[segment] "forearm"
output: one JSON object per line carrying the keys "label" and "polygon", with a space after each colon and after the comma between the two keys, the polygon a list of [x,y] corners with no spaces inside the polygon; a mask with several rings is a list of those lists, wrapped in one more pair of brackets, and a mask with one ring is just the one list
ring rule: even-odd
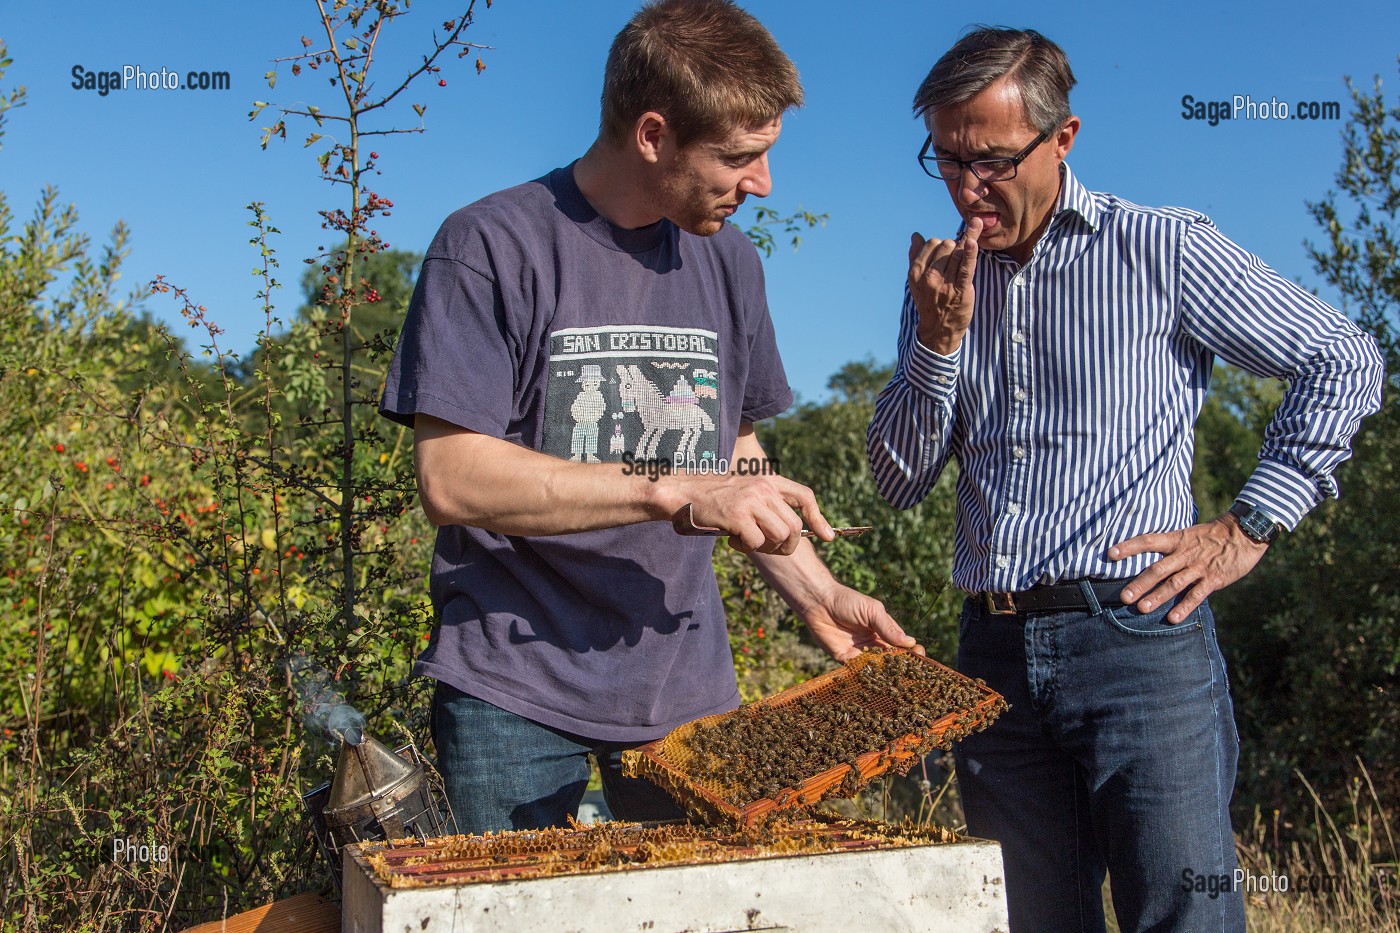
{"label": "forearm", "polygon": [[669,484],[647,482],[643,476],[625,475],[621,464],[583,464],[552,457],[488,435],[463,431],[445,423],[420,414],[415,431],[415,459],[420,500],[430,521],[436,525],[471,525],[502,534],[529,536],[564,534],[669,518],[683,503]]}
{"label": "forearm", "polygon": [[[805,620],[813,607],[821,604],[838,583],[819,557],[811,541],[802,539],[793,553],[787,555],[756,553],[750,555],[762,576],[794,611]],[[766,459],[766,454],[752,431],[745,430],[737,439],[734,451],[734,459]]]}
{"label": "forearm", "polygon": [[[778,475],[696,474],[681,472],[658,475],[628,471],[623,464],[587,464],[563,460],[420,414],[415,422],[415,461],[420,499],[428,519],[437,525],[471,525],[501,534],[528,536],[558,535],[671,518],[683,505],[693,505],[691,516],[697,525],[722,529],[749,551],[770,551],[791,554],[801,542],[802,524],[828,539],[832,533],[809,489]],[[749,425],[741,425],[735,451],[747,451],[743,456],[763,456]],[[751,447],[741,445],[747,436]]]}
{"label": "forearm", "polygon": [[764,579],[803,621],[808,621],[813,609],[824,604],[833,590],[840,585],[820,558],[811,542],[804,539],[792,555],[785,555],[754,553],[750,555],[755,565]]}
{"label": "forearm", "polygon": [[867,456],[879,493],[896,508],[909,508],[921,501],[934,485],[949,457],[960,356],[940,357],[916,341],[911,305],[907,299],[902,323],[897,372],[877,398],[874,416],[867,432]]}

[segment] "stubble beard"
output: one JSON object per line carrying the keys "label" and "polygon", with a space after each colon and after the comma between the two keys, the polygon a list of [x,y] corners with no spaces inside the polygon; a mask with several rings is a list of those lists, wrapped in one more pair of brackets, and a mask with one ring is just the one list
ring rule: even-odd
{"label": "stubble beard", "polygon": [[708,237],[716,235],[724,226],[724,220],[715,218],[716,207],[710,198],[705,195],[701,186],[694,183],[692,176],[684,173],[679,173],[665,177],[661,183],[660,195],[663,215],[681,229],[694,235]]}

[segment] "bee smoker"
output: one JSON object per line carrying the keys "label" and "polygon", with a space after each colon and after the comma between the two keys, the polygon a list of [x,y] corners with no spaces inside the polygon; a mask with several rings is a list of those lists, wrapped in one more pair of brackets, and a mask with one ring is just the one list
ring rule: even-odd
{"label": "bee smoker", "polygon": [[392,847],[396,840],[410,839],[415,845],[433,837],[455,834],[456,827],[439,777],[411,742],[394,751],[358,728],[344,734],[334,780],[303,796],[303,804],[311,820],[322,855],[328,860],[338,887],[340,883],[344,847],[361,841],[384,841]]}

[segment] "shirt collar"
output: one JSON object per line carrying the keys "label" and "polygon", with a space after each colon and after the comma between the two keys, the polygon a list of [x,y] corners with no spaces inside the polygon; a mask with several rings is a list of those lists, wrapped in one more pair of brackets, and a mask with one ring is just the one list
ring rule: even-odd
{"label": "shirt collar", "polygon": [[[1103,208],[1093,194],[1077,180],[1067,163],[1062,162],[1060,166],[1061,186],[1055,207],[1042,239],[1057,235],[1070,218],[1066,215],[1077,215],[1090,230],[1097,230],[1102,223]],[[1014,265],[1015,261],[998,250],[989,254]],[[965,222],[959,228],[957,236],[961,237],[966,226]]]}
{"label": "shirt collar", "polygon": [[1102,209],[1096,202],[1091,193],[1077,180],[1067,164],[1062,162],[1060,166],[1062,181],[1059,197],[1052,222],[1062,214],[1068,212],[1077,213],[1091,229],[1098,229],[1101,219]]}

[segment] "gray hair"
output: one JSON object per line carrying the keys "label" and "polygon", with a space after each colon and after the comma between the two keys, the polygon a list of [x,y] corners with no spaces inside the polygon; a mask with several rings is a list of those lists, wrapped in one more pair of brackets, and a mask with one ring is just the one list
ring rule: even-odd
{"label": "gray hair", "polygon": [[1009,76],[1019,90],[1028,122],[1042,132],[1051,133],[1070,116],[1069,92],[1076,82],[1064,52],[1057,44],[1033,30],[981,26],[973,28],[939,59],[920,86],[914,98],[914,115],[921,117],[946,107],[964,103],[1001,78]]}

